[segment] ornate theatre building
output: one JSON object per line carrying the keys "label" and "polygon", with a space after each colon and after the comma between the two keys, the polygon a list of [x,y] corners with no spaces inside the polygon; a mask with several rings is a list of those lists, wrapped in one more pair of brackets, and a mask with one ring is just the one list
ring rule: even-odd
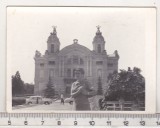
{"label": "ornate theatre building", "polygon": [[47,43],[47,50],[46,50],[44,55],[43,55],[38,51],[36,51],[34,59],[35,61],[35,87],[34,91],[35,95],[43,95],[44,91],[46,88],[49,78],[50,77],[57,92],[58,93],[70,94],[71,84],[75,81],[75,77],[74,70],[78,68],[80,68],[84,71],[84,75],[86,79],[88,79],[93,86],[97,87],[98,78],[100,77],[101,79],[103,88],[107,87],[107,78],[109,74],[115,71],[118,71],[118,64],[119,56],[117,50],[115,50],[113,54],[107,54],[107,53],[105,49],[105,41],[99,26],[98,25],[97,30],[97,31],[94,38],[92,43],[93,45],[93,50],[91,50],[80,44],[77,39],[74,39],[72,44],[63,48],[64,49],[60,49],[60,42],[58,37],[57,36],[57,32],[55,26],[53,30],[53,31],[48,38]]}

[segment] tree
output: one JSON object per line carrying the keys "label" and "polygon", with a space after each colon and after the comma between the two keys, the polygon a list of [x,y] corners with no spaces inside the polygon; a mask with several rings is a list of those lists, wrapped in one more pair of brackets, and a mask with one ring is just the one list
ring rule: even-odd
{"label": "tree", "polygon": [[108,83],[109,83],[108,88],[106,94],[107,97],[112,97],[112,100],[118,100],[122,98],[125,100],[137,101],[138,100],[145,101],[145,85],[145,81],[144,77],[140,74],[141,72],[140,68],[134,67],[132,71],[129,67],[128,70],[129,71],[124,70],[120,70],[120,72],[118,73],[114,73],[111,75],[109,75],[108,80],[109,78]]}
{"label": "tree", "polygon": [[32,94],[33,96],[34,92],[34,84],[30,83],[26,83],[25,82],[24,87],[25,94],[29,95]]}
{"label": "tree", "polygon": [[44,94],[46,98],[51,98],[55,96],[55,92],[53,84],[51,78],[49,76],[49,80],[46,88],[44,91]]}
{"label": "tree", "polygon": [[12,96],[19,95],[23,95],[24,93],[24,83],[21,79],[21,77],[19,71],[17,71],[15,75],[12,76]]}
{"label": "tree", "polygon": [[102,84],[100,76],[98,79],[98,83],[96,84],[98,84],[97,95],[102,95],[103,93],[103,91]]}

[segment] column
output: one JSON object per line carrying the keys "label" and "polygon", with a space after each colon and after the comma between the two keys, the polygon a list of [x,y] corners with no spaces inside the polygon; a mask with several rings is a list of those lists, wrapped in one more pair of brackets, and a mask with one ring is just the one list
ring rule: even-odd
{"label": "column", "polygon": [[61,74],[60,76],[62,77],[62,72],[63,68],[62,70],[63,66],[61,65],[63,65],[62,58],[60,60],[60,72],[61,70],[60,74]]}
{"label": "column", "polygon": [[90,58],[88,58],[88,74],[90,77]]}
{"label": "column", "polygon": [[89,58],[90,62],[90,67],[89,65],[90,69],[90,76],[92,76],[92,57]]}
{"label": "column", "polygon": [[86,73],[87,71],[86,75],[89,76],[89,68],[88,61],[88,57],[85,57],[86,63],[87,61],[86,66],[87,68]]}
{"label": "column", "polygon": [[64,77],[64,65],[65,57],[63,55],[62,62],[62,77]]}

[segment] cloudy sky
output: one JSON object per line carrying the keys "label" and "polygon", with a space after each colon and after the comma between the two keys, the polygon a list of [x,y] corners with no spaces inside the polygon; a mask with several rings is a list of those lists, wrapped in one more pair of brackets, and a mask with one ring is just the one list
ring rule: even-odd
{"label": "cloudy sky", "polygon": [[34,74],[35,66],[34,59],[35,51],[38,50],[43,54],[47,48],[47,39],[51,32],[53,31],[52,26],[57,26],[57,34],[60,40],[61,45],[60,48],[62,48],[73,43],[73,39],[78,39],[79,44],[83,45],[87,47],[92,50],[92,42],[96,32],[96,26],[99,25],[101,26],[100,31],[101,29],[102,34],[106,41],[105,48],[108,54],[112,54],[117,49],[120,56],[119,63],[119,69],[127,69],[127,67],[132,67],[136,66],[142,69],[142,73],[145,77],[145,65],[146,29],[146,25],[152,25],[152,22],[146,22],[151,19],[154,18],[151,9],[143,8],[100,8],[92,7],[88,8],[80,7],[79,8],[75,7],[34,7],[7,7],[7,53],[9,60],[8,62],[10,66],[9,67],[12,75],[19,71],[24,82],[34,83]]}

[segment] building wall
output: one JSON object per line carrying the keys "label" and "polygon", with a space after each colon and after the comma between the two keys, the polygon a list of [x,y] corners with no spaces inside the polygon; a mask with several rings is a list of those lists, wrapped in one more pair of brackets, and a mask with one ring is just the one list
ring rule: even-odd
{"label": "building wall", "polygon": [[74,39],[72,44],[60,50],[60,44],[59,39],[57,36],[57,32],[55,27],[53,31],[48,38],[47,43],[47,49],[44,55],[43,55],[38,51],[36,51],[35,56],[35,90],[34,88],[35,95],[43,95],[47,85],[50,76],[53,82],[55,89],[59,94],[62,93],[66,93],[70,94],[70,90],[71,84],[75,81],[74,74],[74,70],[78,68],[82,68],[84,71],[84,75],[87,80],[91,83],[91,86],[93,86],[97,89],[98,78],[101,77],[103,88],[104,90],[107,86],[107,79],[109,74],[115,72],[113,71],[118,71],[118,62],[119,56],[117,51],[110,55],[107,54],[105,48],[105,41],[102,35],[102,32],[100,32],[100,27],[97,27],[97,31],[92,43],[93,45],[93,51],[79,44],[77,39]]}
{"label": "building wall", "polygon": [[[94,86],[97,90],[97,87],[98,77],[102,77],[101,78],[104,90],[105,89],[107,85],[107,78],[109,74],[116,70],[117,72],[118,68],[118,58],[114,57],[111,58],[107,57],[107,54],[94,54],[94,52],[90,51],[91,53],[90,55],[86,56],[86,54],[79,51],[72,51],[72,49],[71,48],[67,55],[66,53],[65,55],[61,54],[54,55],[37,57],[35,59],[35,95],[44,95],[43,90],[45,89],[50,76],[54,84],[55,88],[55,90],[59,93],[66,93],[66,88],[69,88],[71,85],[71,83],[65,83],[64,79],[74,79],[73,73],[75,68],[80,68],[84,69],[85,74],[85,78],[89,80],[92,86]],[[75,64],[73,61],[75,56],[77,56],[79,60],[79,64]],[[71,72],[70,76],[68,76],[67,71],[70,68]],[[82,59],[84,64],[80,64],[80,59]]]}

